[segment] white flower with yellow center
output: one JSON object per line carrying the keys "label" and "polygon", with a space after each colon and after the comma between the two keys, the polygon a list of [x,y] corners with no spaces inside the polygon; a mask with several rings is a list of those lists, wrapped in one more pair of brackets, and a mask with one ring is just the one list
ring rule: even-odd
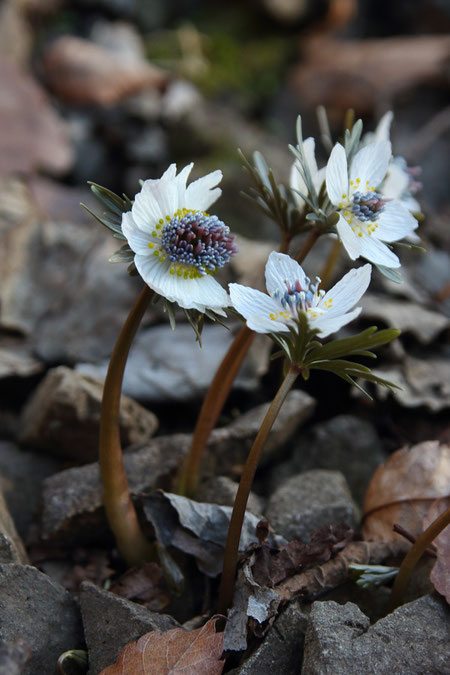
{"label": "white flower with yellow center", "polygon": [[168,300],[177,303],[185,309],[195,309],[202,312],[208,309],[223,315],[223,308],[230,305],[228,294],[214,278],[215,272],[229,261],[235,252],[234,239],[228,227],[215,216],[205,212],[221,195],[221,189],[216,187],[222,177],[221,171],[215,171],[185,186],[193,164],[188,165],[176,176],[176,165],[172,163],[160,179],[144,181],[140,192],[136,196],[131,210],[122,215],[122,231],[135,255],[134,260],[137,270],[149,287]]}
{"label": "white flower with yellow center", "polygon": [[410,212],[399,200],[388,198],[376,190],[385,180],[391,156],[391,145],[389,140],[370,144],[359,150],[352,161],[349,174],[346,154],[342,145],[336,144],[331,153],[326,170],[326,183],[328,195],[340,215],[336,228],[343,245],[353,260],[361,256],[374,263],[392,268],[401,266],[399,259],[385,243],[396,242],[410,235],[419,225]]}
{"label": "white flower with yellow center", "polygon": [[366,290],[369,284],[371,275],[371,265],[367,264],[357,269],[353,269],[348,273],[328,292],[319,289],[320,279],[316,278],[314,283],[306,276],[301,266],[288,255],[272,252],[269,257],[265,270],[267,294],[252,288],[233,283],[229,285],[232,305],[244,317],[249,328],[259,333],[269,333],[288,332],[292,328],[296,329],[298,325],[298,316],[301,311],[305,314],[310,327],[318,330],[319,337],[325,337],[335,332],[358,316],[362,308],[352,309]]}

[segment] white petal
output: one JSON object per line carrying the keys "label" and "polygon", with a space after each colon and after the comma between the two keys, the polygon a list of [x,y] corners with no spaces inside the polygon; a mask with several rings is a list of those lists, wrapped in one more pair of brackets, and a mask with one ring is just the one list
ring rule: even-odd
{"label": "white petal", "polygon": [[320,329],[320,337],[324,338],[333,333],[339,330],[339,329],[353,320],[360,314],[362,308],[358,307],[352,311],[342,315],[334,315],[328,316],[328,314],[324,314],[316,319],[309,319],[309,322],[312,327]]}
{"label": "white petal", "polygon": [[296,203],[299,209],[303,209],[305,202],[303,198],[297,193],[299,192],[307,197],[307,188],[299,169],[300,163],[296,160],[291,167],[290,176],[290,186],[293,191],[293,196]]}
{"label": "white petal", "polygon": [[357,259],[361,254],[361,247],[360,238],[355,234],[350,226],[342,215],[340,215],[336,228],[340,239],[350,258],[353,260]]}
{"label": "white petal", "polygon": [[230,302],[228,294],[216,280],[210,275],[194,278],[195,279],[180,277],[176,274],[170,274],[171,263],[167,259],[161,263],[156,256],[150,255],[145,256],[138,254],[135,258],[136,268],[146,283],[155,291],[172,302],[176,302],[182,307],[189,309],[193,308],[203,312],[205,308],[221,308],[229,306]]}
{"label": "white petal", "polygon": [[256,314],[268,317],[272,313],[276,314],[282,310],[282,306],[268,295],[258,290],[235,283],[230,283],[229,287],[231,302],[234,308],[246,319],[250,316]]}
{"label": "white petal", "polygon": [[363,193],[369,189],[378,187],[384,179],[387,171],[391,156],[391,143],[387,140],[382,142],[370,144],[360,150],[356,155],[352,163],[350,171],[350,179],[356,183],[359,178],[358,189]]}
{"label": "white petal", "polygon": [[383,115],[378,124],[375,130],[374,137],[376,142],[385,141],[390,141],[390,129],[393,119],[393,111],[388,111]]}
{"label": "white petal", "polygon": [[201,211],[207,210],[221,195],[221,189],[216,187],[222,179],[222,172],[218,170],[201,177],[187,187],[183,205],[186,208]]}
{"label": "white petal", "polygon": [[330,300],[332,300],[332,305],[326,313],[326,316],[335,315],[335,313],[343,314],[352,308],[359,300],[368,288],[370,281],[372,268],[369,263],[359,268],[351,270],[325,294],[318,306],[322,308],[327,306]]}
{"label": "white petal", "polygon": [[271,252],[268,259],[265,270],[267,292],[272,295],[277,291],[283,293],[286,289],[286,280],[292,284],[299,281],[303,289],[306,285],[306,276],[300,265],[292,258],[288,255],[276,252]]}
{"label": "white petal", "polygon": [[169,170],[167,170],[163,177],[157,180],[149,180],[144,182],[141,192],[136,195],[132,210],[133,216],[139,227],[145,231],[153,229],[154,226],[161,218],[165,220],[166,216],[172,216],[180,207],[177,180],[167,176]]}
{"label": "white petal", "polygon": [[390,162],[387,174],[380,191],[385,197],[393,199],[400,199],[407,190],[410,182],[410,178],[406,171],[402,169],[399,165],[394,162]]}
{"label": "white petal", "polygon": [[152,242],[156,244],[159,240],[150,234],[152,233],[145,233],[138,227],[133,218],[132,212],[130,211],[122,214],[122,231],[127,240],[128,244],[133,251],[141,254],[148,255],[150,251],[148,244]]}
{"label": "white petal", "polygon": [[389,248],[373,235],[364,234],[360,239],[361,245],[361,256],[362,256],[371,262],[393,268],[400,267],[400,262],[398,258]]}
{"label": "white petal", "polygon": [[402,239],[418,228],[418,222],[407,208],[398,201],[389,201],[386,205],[378,220],[378,227],[374,234],[380,240],[388,242],[394,242]]}
{"label": "white petal", "polygon": [[330,155],[326,168],[326,186],[329,198],[333,204],[337,205],[347,199],[343,195],[348,195],[349,186],[347,160],[345,150],[341,144],[337,143],[334,147]]}
{"label": "white petal", "polygon": [[308,137],[303,143],[303,149],[305,156],[306,162],[313,178],[317,172],[318,168],[315,156],[315,141],[313,137]]}
{"label": "white petal", "polygon": [[268,317],[263,316],[259,315],[251,315],[247,318],[246,322],[248,327],[252,330],[258,333],[271,333],[288,332],[289,328],[287,324],[276,320],[272,320]]}

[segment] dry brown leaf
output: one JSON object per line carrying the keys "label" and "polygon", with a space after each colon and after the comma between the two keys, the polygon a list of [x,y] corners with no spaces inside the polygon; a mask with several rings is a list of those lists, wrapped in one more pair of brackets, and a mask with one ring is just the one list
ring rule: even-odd
{"label": "dry brown leaf", "polygon": [[35,80],[1,57],[0,62],[0,88],[2,93],[0,101],[0,174],[29,173],[40,168],[55,174],[65,173],[72,164],[73,155],[67,134],[62,121],[52,108],[45,92]]}
{"label": "dry brown leaf", "polygon": [[155,630],[128,644],[122,649],[115,664],[107,667],[99,675],[221,675],[225,661],[220,659],[223,649],[223,643],[224,633],[216,633],[216,624],[219,617],[213,617],[202,628],[192,631],[186,631],[180,628],[162,632]]}
{"label": "dry brown leaf", "polygon": [[67,35],[59,38],[46,49],[43,62],[46,77],[54,92],[60,97],[73,103],[107,105],[113,104],[130,95],[147,87],[163,87],[167,81],[167,75],[161,70],[142,59],[132,63],[124,61],[106,49],[84,39]]}
{"label": "dry brown leaf", "polygon": [[[430,580],[436,590],[445,597],[450,605],[450,526],[448,526],[434,539],[433,544],[437,551],[437,559],[430,575]],[[424,530],[437,518],[445,511],[449,504],[449,499],[440,499],[432,503],[423,523]]]}
{"label": "dry brown leaf", "polygon": [[324,105],[332,119],[336,121],[341,120],[346,109],[354,108],[358,114],[371,113],[380,100],[389,100],[393,95],[429,81],[446,81],[446,62],[450,54],[450,37],[432,35],[395,37],[391,38],[363,40],[339,40],[320,35],[312,38],[303,46],[301,63],[295,70],[292,77],[292,84],[298,97],[302,99],[304,106],[314,108],[318,105]]}
{"label": "dry brown leaf", "polygon": [[[364,506],[364,519],[362,531],[365,539],[388,541],[400,541],[402,537],[392,531],[392,525],[396,522],[416,538],[421,532],[423,519],[433,500],[450,496],[450,446],[440,445],[438,441],[427,441],[409,448],[404,448],[397,451],[375,472],[366,494]],[[410,547],[405,541],[405,549]]]}
{"label": "dry brown leaf", "polygon": [[157,563],[148,562],[137,568],[135,567],[128,570],[112,584],[110,591],[121,596],[143,605],[153,611],[159,612],[166,608],[170,603],[171,598],[164,579],[161,567]]}

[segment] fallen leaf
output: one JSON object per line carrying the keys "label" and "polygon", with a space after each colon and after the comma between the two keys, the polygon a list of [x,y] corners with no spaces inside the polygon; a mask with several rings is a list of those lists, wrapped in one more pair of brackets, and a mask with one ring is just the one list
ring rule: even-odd
{"label": "fallen leaf", "polygon": [[[189,555],[193,555],[196,559],[199,569],[209,576],[214,577],[221,573],[223,556],[232,508],[227,506],[197,502],[174,494],[157,491],[142,499],[144,514],[153,527],[158,541],[163,547],[174,547]],[[243,551],[253,544],[258,544],[256,533],[260,518],[247,511],[245,517],[241,535],[239,550]],[[281,537],[277,539],[272,532],[268,535],[270,545],[286,543]]]}
{"label": "fallen leaf", "polygon": [[128,599],[143,605],[153,611],[161,611],[169,605],[171,599],[166,586],[161,568],[158,564],[150,562],[151,563],[144,563],[140,568],[131,568],[115,581],[111,586],[110,591]]}
{"label": "fallen leaf", "polygon": [[68,137],[62,121],[52,107],[46,93],[36,81],[6,60],[0,58],[0,86],[2,93],[0,104],[0,174],[30,173],[40,168],[55,174],[65,173],[72,164],[73,156]]}
{"label": "fallen leaf", "polygon": [[[440,357],[421,359],[406,356],[401,364],[385,368],[374,368],[372,372],[378,376],[389,380],[399,388],[393,390],[392,395],[401,406],[408,408],[414,408],[420,406],[424,406],[432,412],[438,412],[450,408],[450,363],[448,358]],[[377,394],[382,401],[392,394],[385,388],[377,386]]]}
{"label": "fallen leaf", "polygon": [[[437,592],[445,597],[450,605],[450,526],[448,526],[433,540],[433,544],[436,549],[437,554],[437,558],[430,575],[430,580]],[[423,526],[424,530],[449,507],[449,499],[441,499],[433,502],[424,519]]]}
{"label": "fallen leaf", "polygon": [[220,659],[223,649],[223,633],[217,633],[215,628],[219,617],[213,617],[202,628],[192,631],[186,631],[178,628],[163,632],[157,631],[152,631],[125,646],[120,653],[116,663],[103,670],[99,675],[221,675],[225,661]]}
{"label": "fallen leaf", "polygon": [[388,100],[394,95],[428,81],[446,81],[445,64],[450,52],[450,38],[446,36],[409,36],[378,39],[354,40],[341,40],[320,35],[311,38],[302,44],[302,61],[293,71],[292,84],[297,95],[307,108],[314,108],[318,105],[324,105],[333,121],[339,121],[349,107],[354,108],[359,115],[363,113],[371,114],[379,100]]}
{"label": "fallen leaf", "polygon": [[[401,541],[400,535],[392,531],[393,523],[399,524],[415,538],[422,532],[422,521],[433,500],[449,496],[450,480],[450,445],[440,445],[438,441],[427,441],[409,448],[402,448],[391,455],[388,460],[377,469],[369,485],[364,502],[364,514],[362,532],[365,539],[388,541]],[[404,541],[405,551],[410,546]]]}
{"label": "fallen leaf", "polygon": [[306,544],[296,541],[291,542],[277,550],[264,542],[262,546],[252,547],[238,573],[233,605],[228,614],[228,620],[226,625],[224,646],[225,650],[242,651],[247,648],[247,632],[252,633],[261,638],[269,629],[278,614],[280,598],[276,584],[291,576],[301,568],[311,567],[328,560],[352,538],[353,532],[346,524],[337,526],[326,526],[312,534],[310,543]]}
{"label": "fallen leaf", "polygon": [[48,83],[57,95],[67,101],[83,104],[111,105],[136,92],[146,88],[161,87],[167,83],[167,75],[143,59],[132,63],[122,59],[114,53],[87,40],[72,36],[66,35],[57,39],[46,49],[43,59],[43,66]]}
{"label": "fallen leaf", "polygon": [[312,534],[310,543],[306,544],[299,541],[292,541],[276,552],[264,543],[255,553],[255,562],[252,567],[253,576],[259,585],[273,587],[288,577],[303,569],[326,562],[335,553],[346,545],[353,537],[353,530],[345,524],[334,526],[324,526]]}

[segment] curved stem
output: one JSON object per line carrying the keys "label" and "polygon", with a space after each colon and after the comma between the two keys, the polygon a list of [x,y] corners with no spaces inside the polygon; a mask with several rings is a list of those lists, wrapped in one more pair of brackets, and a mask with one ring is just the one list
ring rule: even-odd
{"label": "curved stem", "polygon": [[331,277],[332,277],[337,261],[338,261],[341,249],[341,244],[339,239],[336,239],[334,242],[328,257],[324,265],[320,274],[319,274],[321,281],[320,287],[326,290]]}
{"label": "curved stem", "polygon": [[155,557],[154,550],[142,532],[131,497],[123,461],[119,427],[120,400],[123,376],[130,347],[145,311],[154,293],[148,286],[144,287],[122,328],[111,357],[104,385],[101,409],[100,426],[99,459],[103,491],[104,504],[107,518],[115,537],[119,552],[129,565],[136,565]]}
{"label": "curved stem", "polygon": [[223,569],[219,592],[218,612],[225,615],[232,603],[240,537],[248,499],[259,460],[269,434],[284,401],[299,374],[299,369],[292,364],[269,408],[251,449],[244,468],[235,500],[231,517],[224,556]]}
{"label": "curved stem", "polygon": [[393,586],[389,606],[389,612],[392,611],[402,603],[402,599],[406,590],[411,575],[416,565],[420,558],[432,542],[450,523],[450,507],[437,518],[428,527],[416,540],[416,541],[405,557],[401,565]]}
{"label": "curved stem", "polygon": [[256,335],[245,325],[240,330],[216,372],[202,405],[193,436],[191,449],[182,467],[178,480],[178,494],[194,497],[198,481],[200,463],[203,451],[211,432],[214,427],[245,357]]}
{"label": "curved stem", "polygon": [[300,265],[304,260],[321,234],[321,229],[316,225],[309,233],[302,246],[296,254],[295,259]]}

